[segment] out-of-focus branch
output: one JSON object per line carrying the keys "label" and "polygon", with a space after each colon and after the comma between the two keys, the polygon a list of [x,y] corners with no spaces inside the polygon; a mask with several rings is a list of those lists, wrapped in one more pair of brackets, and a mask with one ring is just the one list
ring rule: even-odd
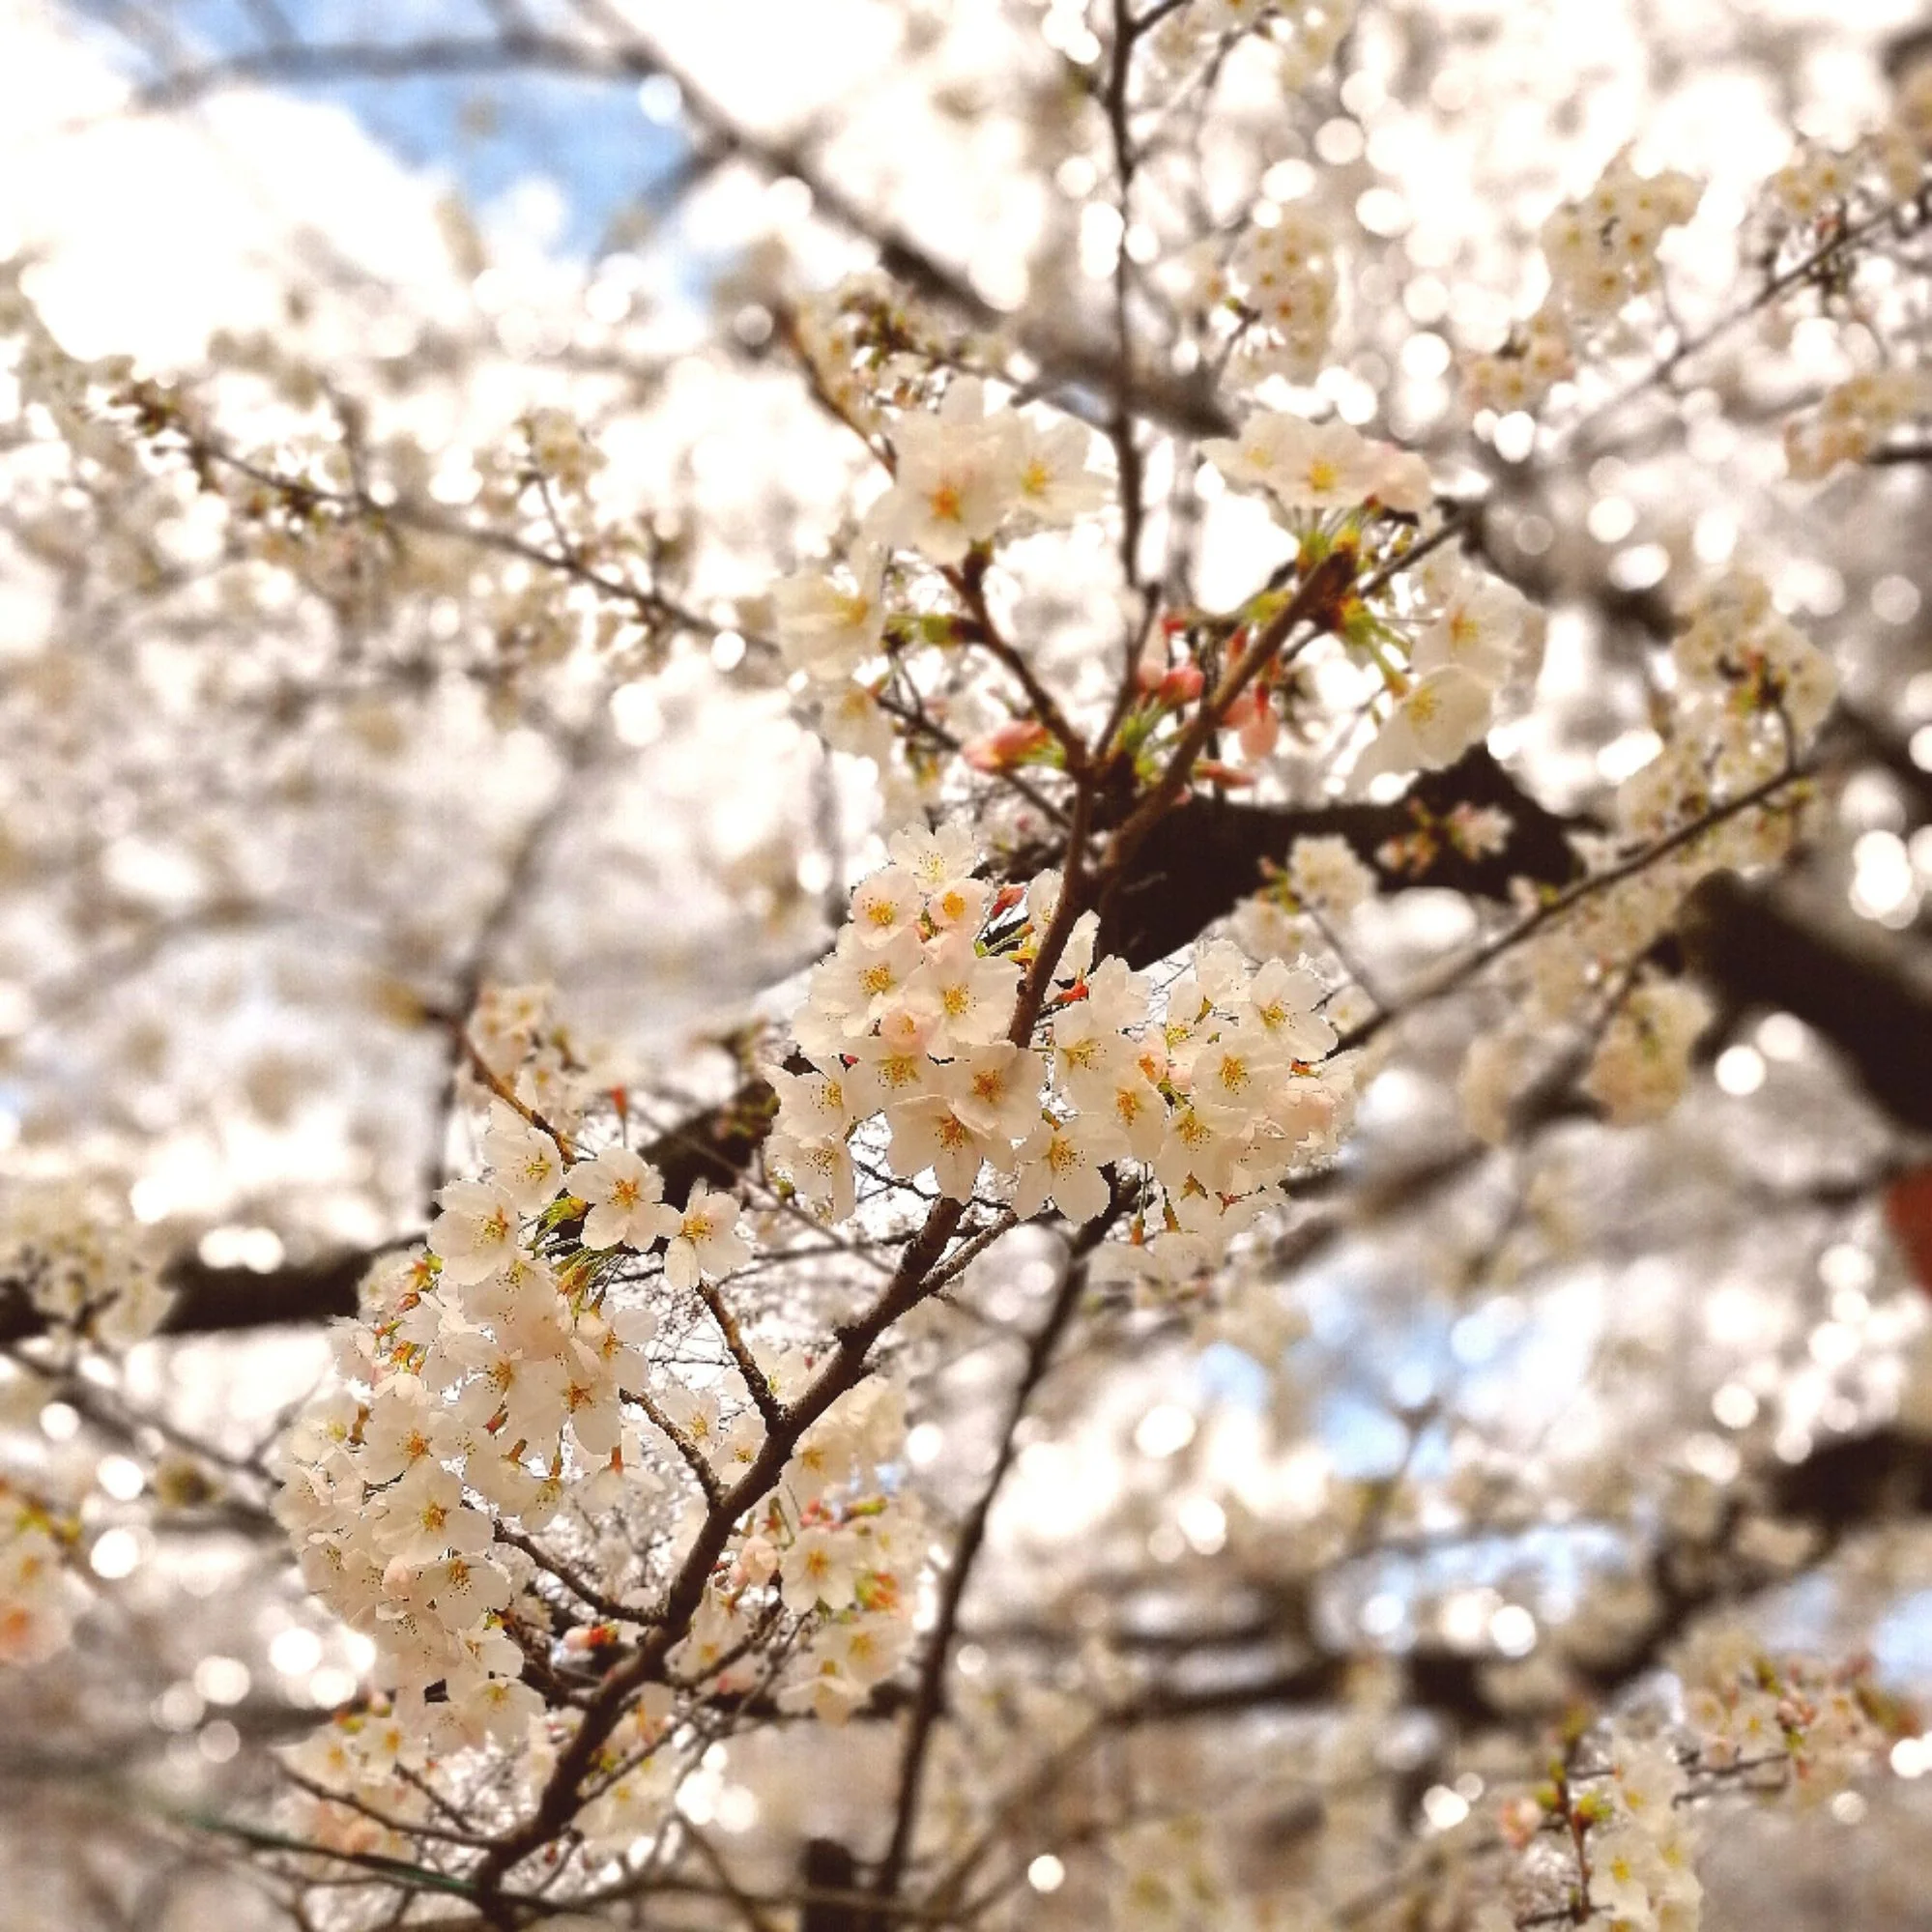
{"label": "out-of-focus branch", "polygon": [[1932,960],[1923,949],[1870,926],[1828,925],[1801,912],[1794,894],[1774,883],[1748,883],[1734,874],[1718,874],[1695,890],[1681,928],[1687,958],[1697,972],[1740,1004],[1789,1011],[1824,1035],[1849,1063],[1870,1097],[1905,1125],[1932,1131]]}
{"label": "out-of-focus branch", "polygon": [[230,470],[284,499],[293,509],[304,511],[323,507],[366,521],[373,530],[402,529],[500,553],[573,578],[604,596],[632,607],[641,619],[711,638],[726,627],[694,612],[655,591],[598,570],[581,555],[548,548],[512,531],[482,524],[403,498],[380,502],[360,483],[350,489],[335,489],[297,476],[263,468],[210,435],[180,426],[190,459],[200,468],[217,467]]}
{"label": "out-of-focus branch", "polygon": [[[1572,1659],[1552,1692],[1519,1692],[1493,1674],[1504,1661],[1491,1653],[1456,1651],[1426,1640],[1400,1659],[1412,1700],[1462,1735],[1486,1728],[1543,1722],[1571,1699],[1601,1702],[1663,1663],[1700,1616],[1771,1588],[1786,1575],[1755,1554],[1742,1533],[1751,1521],[1770,1521],[1804,1540],[1803,1568],[1810,1572],[1864,1528],[1932,1517],[1932,1441],[1891,1428],[1829,1444],[1796,1466],[1773,1465],[1740,1483],[1709,1537],[1664,1535],[1646,1561],[1657,1602],[1651,1616],[1621,1642],[1582,1662]],[[1130,1728],[1271,1709],[1328,1707],[1341,1700],[1363,1658],[1357,1653],[1310,1647],[1309,1578],[1276,1590],[1237,1624],[1206,1634],[1182,1631],[1143,1647],[1188,1660],[1109,1713],[1110,1725]],[[980,1641],[1026,1632],[975,1631]]]}
{"label": "out-of-focus branch", "polygon": [[[1115,344],[1070,332],[1055,317],[1002,310],[980,294],[962,271],[940,260],[901,229],[853,198],[800,146],[750,130],[609,9],[594,9],[604,33],[597,41],[512,25],[493,35],[426,36],[405,41],[279,42],[165,73],[137,91],[133,105],[144,111],[178,109],[228,88],[252,83],[324,83],[336,80],[546,72],[631,84],[661,75],[678,86],[682,112],[700,146],[745,162],[772,178],[795,178],[811,188],[816,215],[875,247],[881,269],[924,299],[950,309],[976,328],[1010,332],[1039,365],[1048,386],[1076,389],[1099,400],[1112,393],[1121,372]],[[1231,424],[1205,373],[1191,381],[1153,367],[1133,370],[1133,405],[1139,415],[1193,436],[1230,434]]]}
{"label": "out-of-focus branch", "polygon": [[[1738,1485],[1712,1539],[1664,1538],[1651,1554],[1647,1572],[1658,1599],[1654,1615],[1614,1651],[1574,1668],[1576,1691],[1605,1699],[1660,1665],[1700,1616],[1783,1581],[1788,1572],[1769,1567],[1743,1543],[1740,1532],[1752,1520],[1767,1520],[1805,1538],[1802,1568],[1813,1572],[1854,1535],[1867,1528],[1932,1515],[1932,1442],[1889,1428],[1830,1444],[1795,1466],[1778,1465]],[[1485,1681],[1486,1660],[1443,1652],[1416,1656],[1410,1662],[1411,1683],[1418,1700],[1465,1724],[1507,1720],[1508,1716]]]}

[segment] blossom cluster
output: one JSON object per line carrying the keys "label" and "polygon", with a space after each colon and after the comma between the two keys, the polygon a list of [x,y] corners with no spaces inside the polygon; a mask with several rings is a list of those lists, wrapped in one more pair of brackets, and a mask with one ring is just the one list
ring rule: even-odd
{"label": "blossom cluster", "polygon": [[283,1764],[302,1783],[285,1808],[289,1821],[309,1844],[354,1856],[404,1856],[412,1849],[407,1828],[434,1817],[435,1793],[424,1778],[429,1763],[429,1740],[400,1717],[391,1699],[373,1694],[358,1707],[341,1712],[283,1753]]}
{"label": "blossom cluster", "polygon": [[1151,49],[1162,70],[1176,80],[1232,37],[1248,36],[1274,55],[1279,64],[1281,86],[1293,91],[1308,87],[1333,60],[1356,16],[1358,0],[1193,0],[1191,4],[1168,11],[1151,39]]}
{"label": "blossom cluster", "polygon": [[1393,702],[1376,737],[1354,767],[1357,785],[1383,772],[1444,767],[1485,735],[1505,689],[1532,677],[1541,654],[1541,630],[1528,600],[1514,588],[1477,569],[1456,552],[1440,549],[1401,580],[1409,604],[1401,629],[1389,642],[1409,651],[1405,668],[1393,664],[1385,651],[1373,657]]}
{"label": "blossom cluster", "polygon": [[987,1185],[1023,1220],[1052,1207],[1075,1225],[1094,1221],[1116,1199],[1110,1169],[1132,1202],[1131,1240],[1101,1249],[1096,1270],[1171,1285],[1213,1266],[1288,1171],[1330,1153],[1344,1124],[1349,1084],[1340,1067],[1316,1069],[1337,1045],[1319,980],[1306,966],[1276,960],[1256,969],[1229,941],[1206,943],[1164,991],[1117,958],[1094,959],[1096,915],[1082,912],[1040,994],[1038,1021],[1022,1024],[1019,995],[1057,905],[1062,880],[1053,873],[1000,891],[977,876],[970,832],[955,822],[935,832],[912,826],[890,841],[888,864],[858,883],[832,955],[817,969],[792,1030],[810,1070],[776,1070],[780,1106],[766,1160],[809,1202],[836,1222],[855,1213],[857,1164],[879,1160],[906,1184],[929,1175],[939,1196],[967,1203]]}
{"label": "blossom cluster", "polygon": [[1925,371],[1915,367],[1895,367],[1865,372],[1833,386],[1812,411],[1787,421],[1783,435],[1788,473],[1799,481],[1824,478],[1841,465],[1863,462],[1903,421],[1923,417],[1932,406],[1932,384]]}
{"label": "blossom cluster", "polygon": [[[13,1299],[43,1331],[29,1360],[0,1370],[0,1398],[15,1425],[34,1419],[54,1392],[37,1370],[51,1362],[72,1366],[79,1349],[121,1351],[152,1335],[166,1315],[173,1297],[161,1281],[147,1233],[134,1223],[124,1202],[79,1183],[21,1183],[12,1186],[0,1201],[0,1308]],[[38,1664],[66,1648],[91,1594],[73,1565],[82,1529],[78,1504],[91,1469],[57,1457],[53,1464],[13,1468],[0,1472],[0,1664]],[[90,1373],[102,1366],[97,1353],[84,1363]]]}
{"label": "blossom cluster", "polygon": [[916,1498],[879,1472],[904,1459],[905,1407],[902,1390],[877,1381],[852,1392],[809,1435],[788,1470],[781,1492],[765,1507],[736,1549],[729,1579],[732,1588],[704,1613],[711,1644],[735,1645],[751,1606],[745,1593],[772,1598],[802,1624],[775,1691],[780,1707],[837,1724],[855,1713],[908,1656],[913,1642],[914,1584],[924,1569],[932,1539]]}
{"label": "blossom cluster", "polygon": [[994,406],[978,378],[961,377],[949,384],[936,412],[906,411],[896,418],[890,432],[895,457],[893,485],[866,515],[865,533],[887,548],[913,551],[935,565],[957,565],[971,547],[1027,529],[1063,527],[1105,506],[1112,498],[1112,480],[1093,463],[1098,444],[1090,431],[1075,420]]}
{"label": "blossom cluster", "polygon": [[1840,1784],[1868,1766],[1912,1720],[1911,1713],[1878,1687],[1869,1657],[1831,1666],[1811,1658],[1768,1656],[1745,1632],[1719,1628],[1691,1645],[1680,1665],[1687,1687],[1687,1716],[1697,1735],[1698,1762],[1703,1771],[1772,1785],[1792,1776],[1822,1785]]}
{"label": "blossom cluster", "polygon": [[[1098,439],[1077,419],[995,402],[977,376],[953,376],[932,403],[936,385],[912,356],[891,356],[880,366],[843,370],[853,396],[854,425],[874,425],[868,433],[892,481],[871,505],[845,555],[781,579],[769,592],[772,633],[786,668],[805,682],[825,740],[844,751],[872,758],[887,776],[896,746],[912,762],[932,760],[933,743],[906,726],[906,703],[971,715],[986,709],[983,698],[945,688],[960,673],[959,645],[989,642],[968,599],[968,562],[976,573],[1000,542],[1063,528],[1107,509],[1116,489]],[[894,399],[892,412],[860,397],[868,374]],[[877,354],[836,335],[839,354]],[[891,711],[880,702],[889,681],[895,689]]]}
{"label": "blossom cluster", "polygon": [[[289,1436],[278,1510],[311,1588],[376,1646],[375,1681],[415,1749],[495,1746],[521,1755],[549,1748],[544,1687],[643,1632],[690,1525],[682,1513],[691,1476],[713,1506],[765,1448],[769,1417],[811,1380],[810,1355],[748,1342],[716,1298],[715,1285],[752,1259],[735,1197],[697,1181],[680,1208],[665,1202],[660,1170],[621,1142],[585,1156],[563,1130],[519,1098],[496,1105],[482,1142],[483,1173],[445,1187],[427,1251],[379,1267],[365,1292],[362,1316],[337,1330],[338,1381],[315,1398]],[[781,1702],[842,1716],[900,1662],[926,1538],[915,1508],[881,1485],[879,1470],[902,1455],[903,1408],[895,1392],[869,1385],[849,1393],[799,1436],[777,1485],[754,1501],[696,1611],[609,1749],[635,1754],[632,1774],[600,1792],[580,1823],[591,1839],[621,1846],[646,1830],[678,1779],[670,1758],[655,1760],[678,1702],[759,1678],[758,1646],[782,1638]],[[490,1050],[504,1059],[522,1042],[527,1077],[541,1058],[540,1000],[530,995],[492,1002]],[[330,1733],[315,1760],[383,1782],[395,1756],[385,1745],[372,1770],[360,1758],[387,1727]]]}
{"label": "blossom cluster", "polygon": [[1225,272],[1214,278],[1244,325],[1236,353],[1236,378],[1254,383],[1272,374],[1306,385],[1319,372],[1334,330],[1340,281],[1334,234],[1313,209],[1290,205],[1269,225],[1255,224],[1244,230]]}
{"label": "blossom cluster", "polygon": [[1802,249],[1830,239],[1834,228],[1885,202],[1909,200],[1920,187],[1932,124],[1932,72],[1920,64],[1900,88],[1894,117],[1873,130],[1849,148],[1835,149],[1817,139],[1801,140],[1786,163],[1773,174],[1766,185],[1768,212],[1780,242]]}
{"label": "blossom cluster", "polygon": [[[913,659],[925,648],[990,642],[962,566],[1010,531],[1066,525],[1106,506],[1112,480],[1090,461],[1093,439],[1082,426],[987,406],[987,390],[973,378],[956,378],[934,412],[907,408],[889,422],[894,475],[843,561],[782,580],[771,591],[774,630],[787,665],[821,695],[823,728],[833,742],[886,763],[893,737],[879,702],[890,675],[899,714],[921,683]],[[1504,690],[1535,669],[1541,634],[1521,594],[1439,544],[1412,570],[1399,567],[1403,541],[1434,501],[1428,467],[1420,456],[1334,421],[1315,423],[1292,413],[1255,410],[1234,436],[1204,441],[1200,452],[1228,487],[1258,494],[1302,544],[1305,571],[1339,548],[1353,554],[1371,542],[1387,557],[1372,598],[1355,598],[1341,616],[1336,646],[1373,674],[1381,687],[1371,711],[1381,730],[1358,763],[1357,777],[1448,765],[1485,734]],[[1277,677],[1264,673],[1238,699],[1223,722],[1248,759],[1261,761],[1277,746],[1286,699]],[[963,746],[966,764],[995,772],[1053,755],[1053,732],[1039,715],[1020,715]],[[1200,667],[1154,655],[1129,730],[1142,735],[1201,698]],[[1279,604],[1264,597],[1235,621],[1232,653]],[[939,610],[920,588],[919,561],[942,573]]]}
{"label": "blossom cluster", "polygon": [[[1440,547],[1386,584],[1380,610],[1364,609],[1341,632],[1342,647],[1379,676],[1379,733],[1355,765],[1358,784],[1380,773],[1440,767],[1451,763],[1485,733],[1503,688],[1532,670],[1540,643],[1530,605],[1518,591],[1477,569],[1457,552]],[[1200,451],[1231,487],[1261,493],[1275,513],[1307,543],[1353,541],[1366,524],[1383,515],[1418,519],[1433,501],[1427,465],[1414,453],[1366,438],[1342,421],[1313,424],[1292,414],[1257,410],[1249,416],[1237,437],[1205,441]]]}
{"label": "blossom cluster", "polygon": [[552,407],[532,410],[518,423],[527,446],[531,469],[542,479],[576,497],[586,491],[605,459],[573,414]]}
{"label": "blossom cluster", "polygon": [[85,1186],[22,1184],[10,1189],[0,1206],[0,1289],[19,1299],[53,1331],[121,1348],[153,1335],[166,1314],[173,1296],[161,1281],[149,1242],[123,1206],[116,1209]]}
{"label": "blossom cluster", "polygon": [[1554,385],[1573,373],[1575,354],[1582,335],[1618,316],[1631,302],[1658,286],[1658,249],[1667,230],[1689,221],[1702,193],[1694,180],[1679,171],[1638,175],[1627,155],[1618,155],[1587,194],[1558,207],[1544,221],[1540,235],[1552,287],[1543,306],[1498,352],[1472,359],[1466,375],[1472,405],[1503,413],[1539,407]]}
{"label": "blossom cluster", "polygon": [[[1578,1920],[1600,1914],[1614,1932],[1696,1932],[1703,1889],[1694,1870],[1695,1839],[1684,1803],[1690,1782],[1675,1749],[1666,1741],[1632,1737],[1613,1727],[1600,1765],[1567,1771],[1537,1796],[1507,1807],[1503,1823],[1506,1840],[1529,1851],[1518,1884],[1535,1905],[1525,1914],[1496,1903],[1478,1920],[1479,1926],[1508,1932],[1535,1915],[1553,1894]],[[1560,1851],[1535,1842],[1545,1833],[1557,1841]]]}
{"label": "blossom cluster", "polygon": [[1556,298],[1572,315],[1588,322],[1615,316],[1630,300],[1654,290],[1658,283],[1658,248],[1666,231],[1691,220],[1702,192],[1693,178],[1674,169],[1648,176],[1637,174],[1626,154],[1616,158],[1585,197],[1558,208],[1545,221],[1540,234]]}
{"label": "blossom cluster", "polygon": [[1697,599],[1670,648],[1676,680],[1669,738],[1660,754],[1621,784],[1616,798],[1617,824],[1630,837],[1656,837],[1773,777],[1809,750],[1836,697],[1836,674],[1831,660],[1778,610],[1764,579],[1739,571],[1718,581]]}
{"label": "blossom cluster", "polygon": [[1814,1798],[1841,1788],[1881,1757],[1910,1716],[1873,1685],[1869,1659],[1831,1668],[1806,1658],[1773,1658],[1741,1631],[1718,1629],[1693,1643],[1681,1667],[1686,1692],[1683,1719],[1661,1735],[1640,1735],[1614,1721],[1599,1743],[1585,1744],[1537,1791],[1504,1802],[1499,1821],[1504,1839],[1523,1855],[1512,1888],[1519,1903],[1489,1905],[1477,1924],[1508,1932],[1561,1909],[1578,1919],[1600,1918],[1616,1932],[1697,1932],[1703,1889],[1695,1871],[1697,1803],[1730,1788],[1774,1794],[1801,1781]]}
{"label": "blossom cluster", "polygon": [[1802,142],[1785,164],[1772,175],[1766,187],[1773,204],[1789,221],[1808,227],[1847,204],[1857,189],[1862,157],[1856,151],[1840,151],[1815,140]]}
{"label": "blossom cluster", "polygon": [[1470,408],[1503,416],[1538,409],[1557,384],[1575,376],[1577,363],[1566,316],[1554,303],[1547,303],[1512,332],[1510,338],[1495,351],[1471,356],[1465,362],[1464,383]]}
{"label": "blossom cluster", "polygon": [[1710,997],[1691,981],[1660,976],[1644,980],[1618,1003],[1593,1055],[1581,1086],[1613,1124],[1629,1125],[1661,1118],[1675,1107],[1688,1084],[1691,1053],[1716,1014]]}
{"label": "blossom cluster", "polygon": [[1364,437],[1345,422],[1313,423],[1287,412],[1259,410],[1250,413],[1236,437],[1208,439],[1199,446],[1202,458],[1213,465],[1230,486],[1264,492],[1271,507],[1287,519],[1327,516],[1333,513],[1372,514],[1376,509],[1416,517],[1429,506],[1433,493],[1427,466],[1418,455]]}
{"label": "blossom cluster", "polygon": [[1112,479],[1094,463],[1096,439],[1079,422],[990,404],[980,380],[962,376],[948,385],[936,411],[906,408],[886,425],[893,451],[893,483],[867,513],[857,544],[841,570],[808,570],[780,583],[773,591],[777,642],[789,667],[818,680],[836,682],[853,675],[882,649],[887,613],[880,592],[885,561],[893,551],[912,552],[939,568],[960,565],[972,548],[1030,529],[1061,527],[1104,507],[1112,497]]}
{"label": "blossom cluster", "polygon": [[1324,929],[1342,924],[1376,893],[1376,876],[1339,833],[1299,837],[1290,847],[1285,867],[1264,866],[1265,885],[1239,905],[1232,918],[1233,937],[1255,958],[1288,957],[1313,951],[1325,943]]}
{"label": "blossom cluster", "polygon": [[1590,1861],[1588,1893],[1592,1906],[1605,1913],[1616,1932],[1662,1932],[1665,1927],[1690,1932],[1697,1922],[1703,1889],[1693,1869],[1695,1841],[1677,1802],[1687,1786],[1684,1772],[1666,1745],[1621,1743],[1612,1752],[1607,1780],[1584,1803],[1590,1824],[1585,1849]]}
{"label": "blossom cluster", "polygon": [[[1804,794],[1797,774],[1834,700],[1831,661],[1776,609],[1763,581],[1742,573],[1722,580],[1698,600],[1673,644],[1674,706],[1671,734],[1654,758],[1617,788],[1610,836],[1576,841],[1588,868],[1574,903],[1510,957],[1504,974],[1520,998],[1510,1024],[1477,1042],[1464,1068],[1461,1099],[1473,1126],[1492,1139],[1503,1133],[1511,1095],[1519,1091],[1536,1060],[1535,1039],[1594,1015],[1597,1036],[1584,1086],[1615,1123],[1649,1121],[1669,1110],[1688,1083],[1690,1052],[1712,1013],[1703,994],[1640,963],[1674,925],[1689,891],[1709,873],[1724,867],[1746,869],[1782,857]],[[1627,873],[1624,862],[1665,840],[1673,844]],[[1612,875],[1600,889],[1584,890],[1592,872]],[[1533,917],[1538,902],[1526,893],[1522,909]]]}

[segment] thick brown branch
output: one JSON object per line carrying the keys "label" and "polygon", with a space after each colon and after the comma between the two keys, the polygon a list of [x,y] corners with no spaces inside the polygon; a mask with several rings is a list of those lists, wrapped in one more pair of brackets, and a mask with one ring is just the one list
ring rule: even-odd
{"label": "thick brown branch", "polygon": [[1820,1032],[1843,1055],[1870,1097],[1903,1124],[1932,1131],[1932,963],[1923,950],[1867,925],[1857,931],[1805,918],[1788,891],[1725,873],[1710,878],[1695,890],[1682,927],[1687,956],[1698,973],[1740,1004],[1789,1011]]}
{"label": "thick brown branch", "polygon": [[[1282,863],[1296,837],[1344,835],[1391,892],[1421,883],[1500,900],[1517,876],[1556,887],[1575,882],[1580,870],[1568,839],[1578,822],[1543,808],[1480,747],[1447,771],[1427,775],[1397,803],[1258,806],[1208,796],[1186,798],[1151,827],[1109,908],[1101,947],[1142,966],[1186,944],[1261,883],[1263,862]],[[1776,889],[1719,874],[1694,893],[1685,927],[1686,953],[1695,968],[1738,1004],[1794,1012],[1835,1047],[1875,1101],[1904,1124],[1932,1129],[1932,980],[1903,940],[1870,931],[1854,939],[1810,921]],[[259,1272],[181,1258],[168,1273],[177,1296],[167,1331],[190,1333],[323,1321],[355,1312],[357,1286],[375,1254],[357,1250]],[[754,1161],[775,1112],[775,1095],[764,1081],[752,1081],[725,1103],[669,1128],[641,1151],[665,1174],[667,1198],[682,1199],[697,1180],[732,1187]],[[1382,844],[1415,829],[1419,812],[1437,815],[1463,801],[1502,807],[1513,820],[1509,842],[1495,856],[1470,860],[1445,846],[1419,878],[1390,869],[1375,857]],[[24,1308],[0,1305],[0,1343],[37,1333],[41,1323]]]}
{"label": "thick brown branch", "polygon": [[[1100,945],[1141,966],[1185,945],[1262,883],[1262,866],[1283,863],[1298,837],[1343,836],[1389,891],[1423,884],[1503,901],[1515,876],[1561,887],[1580,875],[1581,867],[1568,840],[1580,823],[1547,811],[1480,746],[1447,770],[1427,774],[1396,804],[1325,802],[1302,806],[1260,806],[1203,795],[1185,800],[1151,829],[1115,899]],[[1445,845],[1423,874],[1412,874],[1383,863],[1377,855],[1381,848],[1459,803],[1499,807],[1511,815],[1511,833],[1501,851],[1487,858],[1468,859]]]}

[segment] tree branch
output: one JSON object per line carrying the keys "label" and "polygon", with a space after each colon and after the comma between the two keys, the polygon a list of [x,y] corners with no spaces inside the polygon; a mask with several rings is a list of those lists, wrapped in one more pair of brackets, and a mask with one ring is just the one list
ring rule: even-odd
{"label": "tree branch", "polygon": [[1081,1233],[1079,1253],[1070,1258],[1045,1319],[1027,1343],[1024,1367],[1011,1398],[992,1468],[961,1528],[941,1590],[937,1615],[924,1651],[899,1764],[893,1830],[876,1880],[881,1900],[893,1900],[903,1879],[916,1824],[927,1753],[944,1702],[945,1679],[966,1586],[983,1546],[990,1514],[1017,1453],[1020,1427],[1078,1308],[1086,1283],[1085,1256],[1117,1218],[1119,1201]]}
{"label": "tree branch", "polygon": [[[793,177],[811,187],[815,214],[876,247],[881,269],[921,297],[953,311],[976,329],[1010,331],[1042,369],[1047,384],[1107,396],[1121,374],[1116,348],[1109,341],[1072,333],[1054,318],[1003,311],[981,296],[965,274],[857,202],[794,143],[764,137],[741,125],[648,42],[611,15],[612,38],[603,44],[544,31],[511,28],[489,36],[427,36],[405,42],[345,41],[274,43],[167,73],[137,91],[132,104],[140,111],[180,109],[224,89],[253,82],[313,84],[347,79],[398,80],[425,73],[471,74],[547,72],[616,82],[638,82],[660,74],[678,83],[686,119],[703,146],[746,162],[772,179]],[[1231,420],[1215,395],[1209,373],[1185,381],[1159,367],[1133,371],[1133,404],[1142,417],[1188,435],[1231,434]]]}

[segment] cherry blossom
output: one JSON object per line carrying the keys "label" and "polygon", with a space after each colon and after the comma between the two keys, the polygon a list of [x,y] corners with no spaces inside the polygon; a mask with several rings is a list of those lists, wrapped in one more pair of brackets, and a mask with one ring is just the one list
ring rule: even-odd
{"label": "cherry blossom", "polygon": [[606,1149],[591,1161],[571,1167],[565,1179],[572,1194],[589,1204],[584,1230],[584,1241],[590,1248],[606,1249],[621,1244],[642,1251],[678,1228],[678,1216],[662,1201],[663,1178],[649,1163],[632,1151],[621,1147]]}
{"label": "cherry blossom", "polygon": [[664,1264],[666,1279],[677,1289],[691,1289],[701,1279],[715,1282],[748,1263],[752,1250],[737,1230],[737,1205],[735,1197],[700,1183],[695,1186],[668,1242]]}

